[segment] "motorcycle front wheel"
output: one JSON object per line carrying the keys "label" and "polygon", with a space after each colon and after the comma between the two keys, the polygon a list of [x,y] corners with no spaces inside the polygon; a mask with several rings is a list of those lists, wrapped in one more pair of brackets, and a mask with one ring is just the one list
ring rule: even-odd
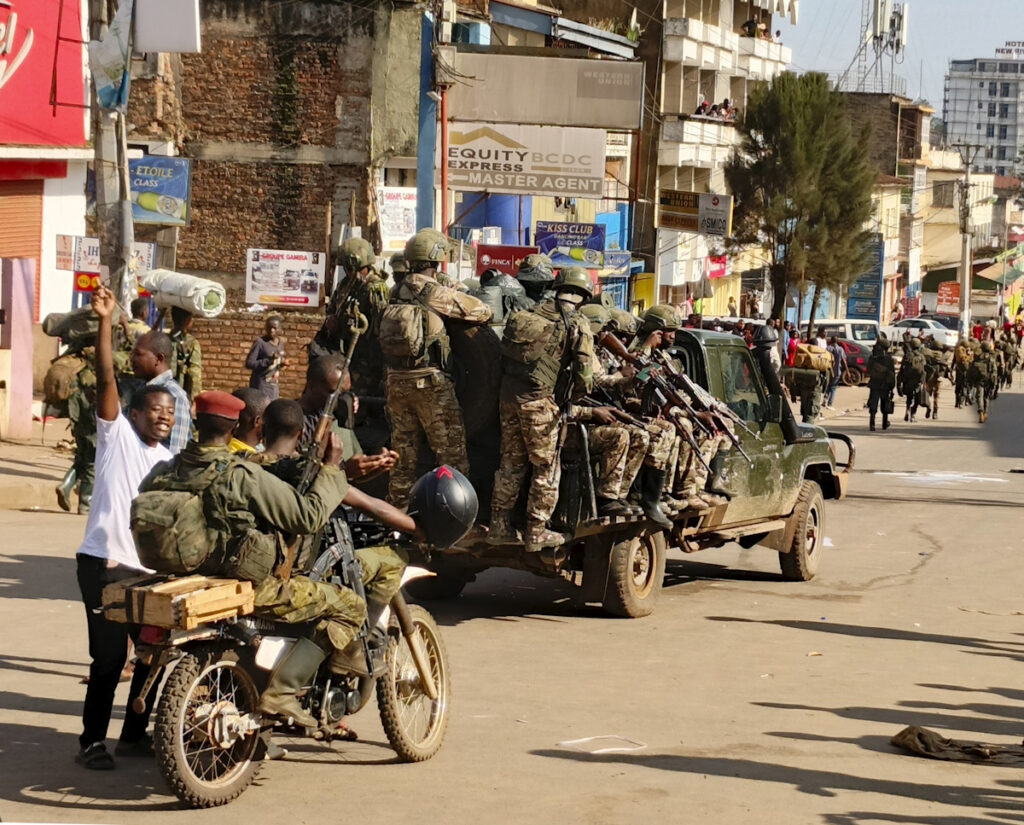
{"label": "motorcycle front wheel", "polygon": [[154,724],[154,748],[159,769],[173,792],[179,799],[194,808],[207,808],[225,804],[239,796],[255,777],[262,763],[259,753],[262,743],[252,721],[257,711],[259,692],[249,672],[227,652],[219,649],[198,649],[183,656],[169,675],[158,704]]}
{"label": "motorcycle front wheel", "polygon": [[385,672],[377,682],[377,696],[382,725],[392,747],[403,762],[418,762],[428,760],[440,749],[447,728],[451,688],[447,654],[438,627],[429,612],[419,605],[408,605],[437,693],[437,698],[432,700],[425,691],[408,643],[394,623],[389,637]]}

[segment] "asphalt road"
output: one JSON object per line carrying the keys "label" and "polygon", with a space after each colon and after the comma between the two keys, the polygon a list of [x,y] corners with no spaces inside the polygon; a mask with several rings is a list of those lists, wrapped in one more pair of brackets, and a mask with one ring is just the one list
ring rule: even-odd
{"label": "asphalt road", "polygon": [[[571,607],[567,586],[522,574],[490,571],[454,602],[434,607],[445,633],[454,675],[452,718],[444,748],[431,762],[395,765],[372,706],[352,720],[362,741],[326,747],[295,740],[285,761],[267,764],[254,785],[228,807],[186,815],[169,796],[153,763],[123,760],[112,773],[91,773],[74,764],[86,664],[84,619],[74,579],[73,555],[85,520],[57,513],[2,512],[0,554],[0,817],[6,822],[170,823],[318,822],[571,823],[924,823],[934,825],[1024,822],[1024,772],[1019,768],[966,765],[918,758],[892,748],[888,739],[906,725],[919,724],[956,738],[1018,745],[1024,732],[1024,606],[1020,596],[1024,485],[1024,393],[999,398],[987,426],[948,406],[940,418],[869,435],[862,410],[829,423],[855,436],[859,460],[849,499],[827,509],[828,547],[816,580],[802,585],[780,581],[775,553],[732,546],[687,557],[671,554],[662,602],[647,620],[617,620]],[[842,390],[841,403],[858,408],[867,391]],[[625,750],[597,755],[586,752],[604,746]],[[619,739],[566,744],[601,735]]]}

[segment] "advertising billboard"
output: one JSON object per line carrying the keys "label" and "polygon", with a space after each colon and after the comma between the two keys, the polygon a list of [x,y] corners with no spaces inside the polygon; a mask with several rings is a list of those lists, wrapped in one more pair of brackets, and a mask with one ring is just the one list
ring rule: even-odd
{"label": "advertising billboard", "polygon": [[885,251],[885,244],[881,234],[874,233],[870,244],[869,270],[850,285],[847,292],[847,306],[846,317],[852,319],[873,320],[881,324]]}
{"label": "advertising billboard", "polygon": [[477,248],[477,257],[476,274],[478,278],[486,269],[496,269],[505,274],[516,276],[519,265],[526,256],[538,252],[538,247],[506,245],[480,244]]}
{"label": "advertising billboard", "polygon": [[581,266],[590,269],[596,269],[604,267],[605,226],[598,224],[567,223],[538,221],[536,225],[535,242],[540,252],[549,256],[555,267]]}
{"label": "advertising billboard", "polygon": [[246,303],[304,308],[319,306],[322,286],[325,280],[326,264],[324,253],[265,249],[248,249],[246,268]]}
{"label": "advertising billboard", "polygon": [[416,232],[417,189],[413,187],[384,187],[378,188],[378,210],[383,254],[403,251],[407,240]]}
{"label": "advertising billboard", "polygon": [[564,197],[602,198],[605,173],[606,133],[602,130],[482,123],[456,123],[449,127],[448,172],[448,187],[454,190],[483,191],[498,193],[540,195],[556,195]]}
{"label": "advertising billboard", "polygon": [[189,205],[191,181],[191,160],[185,158],[147,155],[140,159],[129,160],[129,173],[133,219],[136,224],[153,224],[165,226],[187,226],[191,220]]}
{"label": "advertising billboard", "polygon": [[657,227],[688,232],[695,232],[706,236],[727,237],[731,235],[733,202],[732,196],[667,189],[660,189]]}
{"label": "advertising billboard", "polygon": [[[86,102],[83,44],[57,40],[59,15],[61,36],[82,41],[81,3],[64,1],[61,14],[62,0],[3,0],[0,4],[0,144],[58,147],[84,147],[86,143],[86,114],[82,107]],[[51,105],[51,91],[55,92],[55,102],[71,105]]]}

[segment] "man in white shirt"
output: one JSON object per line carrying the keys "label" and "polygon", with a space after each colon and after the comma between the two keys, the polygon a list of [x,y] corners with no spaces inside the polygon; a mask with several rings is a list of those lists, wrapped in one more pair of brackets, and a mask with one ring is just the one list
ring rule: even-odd
{"label": "man in white shirt", "polygon": [[[83,712],[83,732],[79,738],[81,749],[75,760],[89,769],[112,769],[115,763],[104,745],[115,693],[127,655],[128,636],[137,637],[138,627],[108,621],[102,613],[102,590],[107,584],[146,573],[138,557],[130,531],[130,507],[140,483],[156,463],[172,458],[169,450],[161,444],[171,432],[175,415],[175,400],[164,386],[148,386],[135,394],[126,418],[121,411],[113,364],[111,316],[117,301],[109,290],[99,286],[92,298],[93,311],[99,316],[99,329],[96,339],[96,393],[97,441],[95,485],[85,535],[76,557],[78,582],[86,610],[91,665]],[[149,672],[149,667],[139,662],[135,668],[116,755],[152,755],[152,742],[146,734],[152,698],[141,715],[131,708]]]}

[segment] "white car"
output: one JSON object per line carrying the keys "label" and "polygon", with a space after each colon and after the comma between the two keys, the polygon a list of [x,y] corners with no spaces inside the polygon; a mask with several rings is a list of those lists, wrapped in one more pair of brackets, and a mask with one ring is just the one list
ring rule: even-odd
{"label": "white car", "polygon": [[938,344],[955,347],[959,338],[958,332],[947,328],[937,321],[924,318],[914,318],[912,319],[905,319],[882,328],[882,332],[893,344],[898,344],[903,338],[904,333],[908,332],[913,337],[925,337],[932,336]]}

